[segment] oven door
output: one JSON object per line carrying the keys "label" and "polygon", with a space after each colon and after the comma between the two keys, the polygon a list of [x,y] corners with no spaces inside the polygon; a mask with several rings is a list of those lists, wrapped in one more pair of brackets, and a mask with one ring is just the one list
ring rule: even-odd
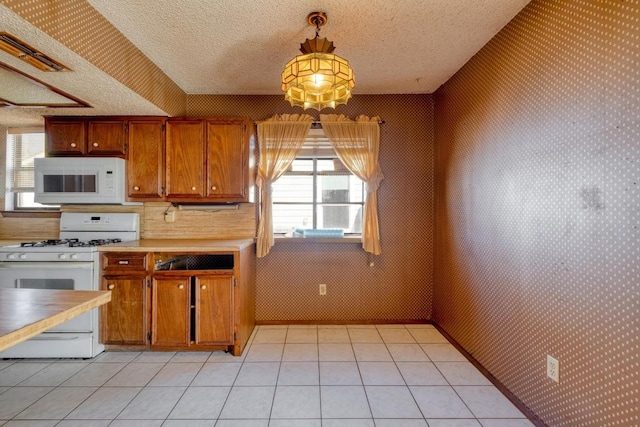
{"label": "oven door", "polygon": [[[92,290],[94,275],[94,262],[5,262],[0,264],[0,287],[5,288],[57,289],[76,290]],[[87,312],[47,331],[48,332],[93,332],[91,312]]]}

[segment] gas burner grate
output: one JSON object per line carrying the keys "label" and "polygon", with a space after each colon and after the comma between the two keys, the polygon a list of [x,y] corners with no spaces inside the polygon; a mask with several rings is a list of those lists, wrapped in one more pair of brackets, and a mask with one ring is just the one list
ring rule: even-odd
{"label": "gas burner grate", "polygon": [[85,247],[100,246],[112,243],[116,243],[121,242],[121,239],[116,238],[114,239],[96,239],[85,241],[81,241],[77,238],[69,238],[67,239],[53,239],[38,241],[24,242],[20,243],[20,247],[45,247],[56,246],[79,247]]}
{"label": "gas burner grate", "polygon": [[96,246],[100,246],[112,243],[116,243],[121,242],[121,239],[95,239],[87,241],[78,241],[75,238],[76,242],[71,242],[69,243],[69,247],[79,247]]}
{"label": "gas burner grate", "polygon": [[20,243],[20,247],[41,247],[54,246],[67,245],[71,242],[75,241],[76,243],[79,239],[49,239],[47,240],[38,241],[24,242]]}

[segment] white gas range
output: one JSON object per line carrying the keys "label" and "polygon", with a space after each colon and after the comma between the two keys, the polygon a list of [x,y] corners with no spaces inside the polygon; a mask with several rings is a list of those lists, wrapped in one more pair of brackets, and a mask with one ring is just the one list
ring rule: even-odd
{"label": "white gas range", "polygon": [[[99,290],[99,257],[98,246],[123,241],[139,240],[139,215],[135,213],[74,213],[62,212],[60,222],[60,238],[55,240],[31,241],[16,245],[0,247],[0,287],[9,288],[62,289],[81,290]],[[92,358],[104,350],[104,346],[99,343],[98,309],[94,309],[31,339],[0,352],[0,358]]]}

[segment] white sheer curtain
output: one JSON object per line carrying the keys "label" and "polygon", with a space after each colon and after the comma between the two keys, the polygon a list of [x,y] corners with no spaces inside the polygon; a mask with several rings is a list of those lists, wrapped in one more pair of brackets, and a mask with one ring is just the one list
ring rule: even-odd
{"label": "white sheer curtain", "polygon": [[289,168],[300,148],[307,138],[313,119],[310,115],[288,115],[274,116],[258,124],[257,129],[258,134],[259,160],[256,184],[260,191],[260,207],[257,237],[257,257],[266,256],[274,244],[272,210],[272,184]]}
{"label": "white sheer curtain", "polygon": [[366,196],[363,211],[362,245],[365,251],[377,255],[381,254],[377,201],[377,190],[384,177],[378,162],[380,133],[379,128],[379,117],[370,118],[365,116],[360,116],[354,121],[342,115],[320,115],[322,126],[339,158],[348,170],[366,183]]}

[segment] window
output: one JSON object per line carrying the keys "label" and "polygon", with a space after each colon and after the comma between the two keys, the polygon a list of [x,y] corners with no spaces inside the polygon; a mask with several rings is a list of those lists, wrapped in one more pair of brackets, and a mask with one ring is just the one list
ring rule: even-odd
{"label": "window", "polygon": [[362,230],[362,211],[364,203],[364,183],[349,171],[338,158],[328,140],[320,130],[312,130],[309,137],[301,149],[288,171],[273,184],[273,232],[277,234],[288,233],[299,229],[341,229],[346,234],[360,234]]}
{"label": "window", "polygon": [[8,133],[7,144],[7,181],[6,208],[11,210],[51,208],[53,206],[45,206],[34,202],[34,158],[40,157],[44,157],[45,146],[44,141],[44,134],[42,130],[26,129],[10,129]]}

